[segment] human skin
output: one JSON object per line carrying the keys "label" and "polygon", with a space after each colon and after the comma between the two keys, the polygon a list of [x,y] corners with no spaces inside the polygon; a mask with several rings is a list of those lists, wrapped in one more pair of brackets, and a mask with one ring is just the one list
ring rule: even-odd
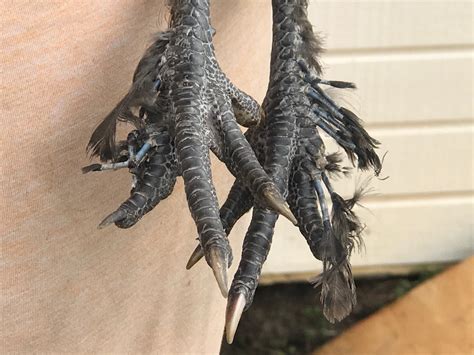
{"label": "human skin", "polygon": [[[61,2],[54,6],[50,3],[24,1],[7,3],[2,12],[2,109],[9,122],[0,133],[2,144],[1,204],[2,218],[2,350],[22,352],[103,352],[218,353],[224,324],[225,304],[212,274],[204,263],[189,271],[185,270],[186,260],[195,245],[196,227],[189,214],[182,182],[178,181],[173,193],[132,229],[122,230],[115,228],[97,230],[96,225],[112,206],[118,206],[127,195],[131,178],[126,171],[85,176],[80,173],[80,167],[88,163],[83,149],[93,129],[128,88],[133,71],[154,33],[164,26],[166,9],[161,1],[104,1]],[[231,79],[260,102],[266,89],[271,35],[271,9],[269,1],[214,1],[212,9],[213,26],[218,30],[214,42],[220,66]],[[223,165],[214,165],[214,179],[218,197],[224,198],[232,180]],[[237,256],[244,229],[236,225],[231,243]]]}

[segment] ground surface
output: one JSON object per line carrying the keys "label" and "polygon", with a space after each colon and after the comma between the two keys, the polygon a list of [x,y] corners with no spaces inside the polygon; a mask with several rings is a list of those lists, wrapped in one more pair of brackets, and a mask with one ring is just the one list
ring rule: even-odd
{"label": "ground surface", "polygon": [[419,285],[398,300],[384,307],[373,315],[359,322],[339,336],[316,350],[312,355],[344,355],[348,354],[357,355],[379,354],[388,355],[413,354],[448,355],[474,355],[474,293],[473,284],[474,256],[469,258],[450,267],[445,271]]}
{"label": "ground surface", "polygon": [[369,278],[356,280],[358,299],[358,303],[353,313],[339,324],[332,324],[324,319],[319,302],[319,294],[307,283],[281,284],[258,287],[253,304],[249,311],[244,313],[235,338],[234,344],[230,346],[223,342],[221,355],[251,354],[307,354],[334,337],[355,323],[395,300],[420,283],[441,270],[437,269],[414,275],[403,277]]}

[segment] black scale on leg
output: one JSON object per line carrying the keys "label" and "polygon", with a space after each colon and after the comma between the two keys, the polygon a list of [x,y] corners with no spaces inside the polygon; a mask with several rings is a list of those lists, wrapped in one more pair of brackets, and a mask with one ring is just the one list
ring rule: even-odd
{"label": "black scale on leg", "polygon": [[[130,91],[94,132],[88,147],[106,164],[95,164],[84,170],[129,167],[134,175],[136,182],[129,199],[104,221],[128,228],[171,192],[177,175],[183,176],[190,209],[197,226],[200,242],[188,263],[190,269],[203,255],[213,270],[223,294],[227,295],[226,270],[231,258],[227,237],[236,221],[253,206],[254,210],[251,224],[245,238],[241,261],[230,290],[226,320],[227,341],[231,342],[242,312],[251,305],[262,267],[270,248],[275,223],[280,213],[297,223],[314,256],[323,261],[324,271],[314,283],[322,285],[321,299],[326,317],[331,321],[341,320],[350,312],[355,302],[355,290],[349,262],[350,253],[359,240],[362,227],[352,209],[361,193],[346,201],[334,192],[328,177],[348,174],[348,169],[340,165],[341,159],[336,153],[327,155],[317,129],[327,133],[343,148],[354,165],[363,170],[372,168],[378,174],[382,166],[374,150],[378,144],[364,129],[359,119],[350,111],[338,105],[322,90],[321,85],[328,85],[338,88],[355,88],[352,83],[321,80],[321,67],[318,61],[321,46],[307,19],[307,0],[273,0],[273,42],[269,88],[262,110],[254,100],[231,84],[217,65],[212,44],[213,31],[209,21],[209,4],[207,0],[170,1],[171,13],[170,29],[158,36],[156,42],[148,49],[137,68]],[[237,178],[227,200],[219,211],[210,173],[209,148]],[[114,144],[116,121],[125,121],[134,124],[138,131],[145,129],[146,133],[139,144]],[[331,217],[324,196],[324,187],[330,194],[333,206]],[[251,127],[243,137],[236,123]]]}
{"label": "black scale on leg", "polygon": [[[340,320],[349,314],[356,301],[354,284],[349,259],[352,250],[359,240],[363,228],[352,208],[360,196],[360,192],[351,200],[343,200],[332,188],[328,176],[335,177],[347,175],[350,169],[341,166],[342,157],[335,153],[327,155],[318,130],[325,132],[343,148],[354,165],[362,170],[373,169],[378,176],[382,165],[374,150],[378,144],[365,130],[356,115],[333,101],[320,86],[327,85],[338,88],[355,88],[355,84],[338,81],[328,81],[321,78],[322,71],[318,59],[321,52],[321,42],[314,34],[307,18],[307,0],[273,0],[273,40],[269,88],[263,106],[265,118],[255,127],[251,127],[246,135],[265,169],[275,182],[281,194],[285,197],[314,256],[323,261],[324,272],[313,282],[322,287],[321,296],[325,316],[332,322]],[[227,342],[232,342],[242,312],[251,305],[262,267],[270,249],[274,228],[278,215],[253,200],[254,208],[251,224],[245,237],[241,260],[229,292],[226,320]],[[222,215],[223,223],[229,220],[233,226],[235,220],[248,210],[252,199],[250,194],[241,193],[241,200],[236,200],[233,190],[223,207],[232,207]],[[191,257],[188,268],[197,262],[203,253],[198,246]],[[328,208],[323,189],[329,192],[332,202],[332,214]],[[241,184],[237,178],[232,189],[240,188]]]}
{"label": "black scale on leg", "polygon": [[[197,227],[200,243],[207,261],[213,270],[223,295],[227,296],[227,268],[231,261],[232,256],[225,229],[221,221],[217,199],[211,176],[209,150],[215,153],[239,180],[255,201],[284,215],[296,223],[284,199],[258,161],[250,145],[239,128],[238,123],[248,126],[261,121],[262,110],[256,101],[233,85],[221,70],[215,57],[212,42],[214,31],[210,24],[209,13],[209,0],[173,0],[169,2],[171,15],[169,29],[158,35],[155,41],[148,49],[138,65],[129,92],[95,130],[88,145],[92,155],[98,156],[105,164],[95,164],[84,168],[84,172],[110,169],[129,168],[134,176],[135,182],[129,198],[99,225],[103,226],[114,223],[121,228],[131,227],[157,204],[171,193],[178,175],[183,176],[189,208]],[[145,133],[140,146],[135,147],[127,146],[123,154],[123,145],[115,143],[116,125],[118,121],[128,122]]]}

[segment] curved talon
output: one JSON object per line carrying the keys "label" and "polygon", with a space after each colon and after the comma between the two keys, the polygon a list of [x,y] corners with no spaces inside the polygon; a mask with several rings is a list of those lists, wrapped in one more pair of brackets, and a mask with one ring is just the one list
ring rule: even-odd
{"label": "curved talon", "polygon": [[295,217],[291,211],[287,203],[275,189],[271,188],[267,188],[261,193],[265,198],[265,200],[271,208],[285,217],[290,221],[291,221],[296,227],[298,223]]}
{"label": "curved talon", "polygon": [[207,253],[207,260],[209,265],[212,269],[220,290],[224,298],[227,298],[228,292],[228,279],[227,275],[228,261],[228,257],[226,252],[222,248],[216,247],[211,247]]}
{"label": "curved talon", "polygon": [[188,270],[192,268],[199,260],[201,260],[204,255],[204,252],[201,246],[199,245],[197,245],[197,246],[191,255],[186,265],[186,269]]}
{"label": "curved talon", "polygon": [[232,344],[235,334],[243,312],[245,308],[246,304],[245,296],[241,293],[231,294],[228,300],[226,311],[226,322],[225,326],[226,340],[228,344]]}
{"label": "curved talon", "polygon": [[[220,209],[220,218],[226,234],[229,235],[234,225],[244,214],[250,210],[253,204],[252,196],[247,188],[243,186],[241,181],[237,179],[234,183],[225,202]],[[190,269],[204,256],[204,252],[200,244],[198,244],[187,262],[186,269]]]}
{"label": "curved talon", "polygon": [[98,225],[98,229],[102,229],[110,225],[126,218],[127,215],[125,211],[121,209],[115,211],[109,215]]}

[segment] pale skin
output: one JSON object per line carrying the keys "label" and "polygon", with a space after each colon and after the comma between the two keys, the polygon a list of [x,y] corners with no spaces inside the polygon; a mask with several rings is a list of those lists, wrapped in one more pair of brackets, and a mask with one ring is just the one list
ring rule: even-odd
{"label": "pale skin", "polygon": [[[52,6],[30,1],[10,3],[2,13],[5,27],[2,60],[5,76],[2,80],[6,92],[4,108],[14,123],[1,130],[2,151],[10,151],[8,159],[3,159],[2,166],[8,174],[2,174],[2,240],[2,318],[2,349],[6,351],[41,352],[218,353],[223,333],[226,303],[208,266],[203,263],[191,271],[185,269],[187,259],[195,246],[196,227],[189,214],[182,181],[178,181],[172,195],[162,202],[134,228],[125,230],[114,228],[97,230],[96,226],[104,216],[127,197],[131,182],[127,171],[105,172],[95,176],[81,175],[80,167],[89,164],[83,150],[93,129],[128,89],[132,73],[144,50],[164,22],[160,20],[167,11],[161,2],[97,1],[90,0]],[[219,34],[214,41],[219,62],[228,77],[260,101],[265,94],[271,34],[270,2],[236,1],[214,1],[212,7],[213,25]],[[233,182],[224,165],[214,164],[213,176],[218,196],[223,199]],[[246,229],[237,227],[231,245],[236,256]],[[27,105],[18,103],[27,98]],[[231,19],[233,27],[225,26]]]}

